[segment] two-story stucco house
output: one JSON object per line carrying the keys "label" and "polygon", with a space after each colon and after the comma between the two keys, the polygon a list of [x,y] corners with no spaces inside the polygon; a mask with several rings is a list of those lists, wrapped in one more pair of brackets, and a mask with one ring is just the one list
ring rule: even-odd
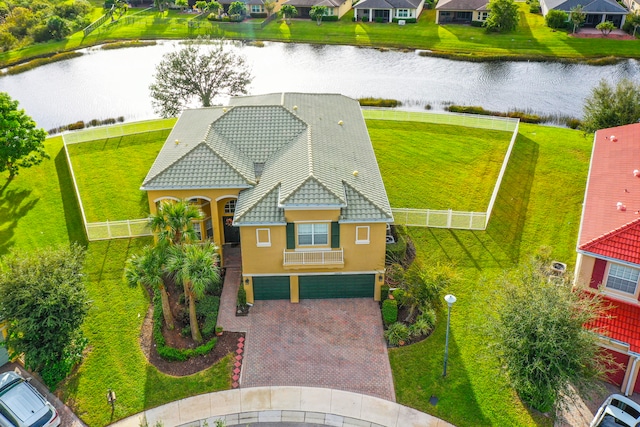
{"label": "two-story stucco house", "polygon": [[211,239],[224,250],[226,244],[240,244],[242,257],[242,279],[250,302],[263,299],[288,299],[294,303],[304,298],[365,297],[378,299],[380,287],[383,283],[387,224],[392,221],[392,213],[359,103],[342,95],[285,93],[232,98],[228,106],[196,109],[183,111],[140,188],[147,191],[151,213],[155,213],[158,203],[165,199],[186,199],[199,206],[204,218],[194,224],[200,240]]}
{"label": "two-story stucco house", "polygon": [[609,310],[591,326],[597,328],[602,335],[601,344],[623,368],[610,375],[610,381],[621,386],[621,391],[626,395],[640,391],[640,383],[637,379],[640,366],[640,269],[640,123],[596,131],[584,203],[577,249],[576,282],[602,291]]}

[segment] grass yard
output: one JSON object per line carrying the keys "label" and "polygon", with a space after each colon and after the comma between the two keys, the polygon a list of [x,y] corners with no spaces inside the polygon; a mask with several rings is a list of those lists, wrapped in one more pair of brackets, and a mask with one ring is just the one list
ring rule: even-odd
{"label": "grass yard", "polygon": [[[414,228],[409,231],[416,246],[418,260],[424,263],[451,262],[456,263],[460,280],[447,291],[459,299],[453,307],[449,353],[448,376],[443,380],[442,375],[446,313],[443,307],[439,313],[439,322],[433,335],[423,342],[405,348],[390,350],[390,356],[398,402],[438,416],[458,426],[552,426],[551,419],[524,407],[499,373],[498,362],[491,354],[490,341],[484,328],[487,318],[500,309],[501,297],[500,290],[492,280],[506,270],[528,261],[532,253],[544,244],[553,248],[553,258],[564,261],[571,265],[575,262],[575,249],[592,140],[577,131],[532,125],[520,124],[520,132],[488,229],[484,231],[470,231]],[[440,399],[435,407],[428,403],[433,394]],[[395,197],[395,189],[387,187],[390,197]]]}
{"label": "grass yard", "polygon": [[88,222],[97,222],[144,218],[149,217],[149,208],[146,192],[139,190],[141,184],[171,130],[157,130],[148,132],[67,145]]}
{"label": "grass yard", "polygon": [[[125,261],[129,255],[149,243],[150,239],[123,239],[88,243],[86,265],[87,287],[92,305],[83,329],[89,340],[88,354],[80,369],[56,391],[83,419],[89,426],[104,426],[115,420],[167,402],[197,394],[230,388],[231,358],[225,359],[205,372],[181,378],[177,378],[162,374],[147,362],[139,347],[140,326],[149,306],[148,298],[140,288],[131,288],[124,284],[122,277]],[[29,169],[22,170],[14,180],[6,183],[7,173],[0,174],[0,256],[7,254],[12,248],[23,249],[69,243],[75,241],[86,244],[79,208],[77,204],[60,137],[47,139],[45,145],[51,159]],[[113,421],[104,396],[108,387],[114,388],[118,397]],[[104,171],[106,163],[102,163],[100,169]]]}
{"label": "grass yard", "polygon": [[199,36],[223,37],[228,39],[297,42],[420,49],[428,49],[438,54],[474,60],[482,57],[496,59],[514,58],[550,60],[560,58],[583,59],[614,56],[636,58],[640,57],[637,41],[575,38],[565,31],[553,31],[547,27],[542,15],[529,13],[528,4],[520,2],[520,23],[516,31],[504,34],[487,33],[484,29],[465,25],[435,25],[435,10],[424,10],[417,24],[404,25],[352,22],[353,11],[348,12],[339,22],[324,22],[320,27],[312,20],[293,20],[290,26],[276,19],[261,29],[261,19],[251,19],[241,23],[210,22],[206,20],[196,19],[194,14],[182,14],[176,11],[160,13],[154,11],[141,13],[139,9],[133,9],[117,23],[107,23],[86,37],[80,32],[64,40],[38,44],[0,54],[0,66],[10,65],[36,56],[71,50],[115,40],[132,39],[181,39]]}
{"label": "grass yard", "polygon": [[459,211],[486,211],[506,152],[512,135],[511,132],[495,131],[448,125],[414,122],[375,120],[367,120],[367,125],[390,201],[391,206],[395,208],[440,209],[451,209]]}

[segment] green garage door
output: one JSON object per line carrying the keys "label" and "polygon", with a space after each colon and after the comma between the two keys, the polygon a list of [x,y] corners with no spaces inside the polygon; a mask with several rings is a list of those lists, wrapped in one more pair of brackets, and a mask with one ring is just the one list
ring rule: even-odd
{"label": "green garage door", "polygon": [[289,276],[270,276],[268,277],[254,277],[253,282],[254,300],[269,300],[290,299],[290,281]]}
{"label": "green garage door", "polygon": [[367,275],[333,275],[299,276],[299,287],[300,299],[340,298],[373,298],[374,294],[375,280],[375,275],[371,274]]}

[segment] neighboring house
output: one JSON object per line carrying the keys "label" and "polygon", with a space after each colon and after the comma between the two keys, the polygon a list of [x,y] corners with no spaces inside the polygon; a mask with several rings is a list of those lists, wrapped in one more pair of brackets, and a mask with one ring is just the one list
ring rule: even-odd
{"label": "neighboring house", "polygon": [[615,0],[540,0],[541,10],[544,17],[551,10],[560,10],[570,14],[572,8],[580,5],[586,14],[585,27],[594,27],[602,22],[611,21],[617,28],[621,28],[625,21],[626,15],[629,13],[626,8],[617,3]]}
{"label": "neighboring house", "polygon": [[[239,0],[245,3],[247,11],[247,15],[258,14],[265,14],[268,12],[264,6],[264,0]],[[219,2],[223,8],[223,13],[228,13],[229,7],[233,2],[238,0],[220,0]],[[277,13],[283,3],[283,0],[274,0],[275,4],[274,13]]]}
{"label": "neighboring house", "polygon": [[473,21],[483,23],[487,20],[489,13],[488,4],[488,0],[440,0],[436,6],[436,24],[460,23],[465,24],[470,23]]}
{"label": "neighboring house", "polygon": [[592,288],[601,289],[610,310],[591,326],[599,329],[602,336],[601,346],[605,347],[624,368],[610,375],[610,381],[621,386],[621,391],[626,395],[640,391],[640,384],[637,380],[640,356],[640,184],[640,123],[597,131],[595,136],[584,202],[577,250],[576,283],[587,284]]}
{"label": "neighboring house", "polygon": [[293,302],[306,298],[365,297],[378,299],[384,276],[387,223],[392,222],[392,213],[358,101],[340,95],[286,93],[232,98],[228,107],[215,107],[187,110],[182,113],[141,186],[147,192],[151,213],[156,213],[158,203],[167,199],[192,201],[202,211],[203,219],[194,223],[199,240],[212,240],[224,250],[226,244],[240,244],[242,257],[242,279],[249,301],[264,299],[288,299]]}
{"label": "neighboring house", "polygon": [[640,14],[640,0],[623,0],[623,2],[628,9],[631,13],[636,13]]}
{"label": "neighboring house", "polygon": [[327,6],[327,11],[325,16],[336,16],[340,18],[352,8],[352,0],[287,0],[283,4],[291,5],[297,8],[299,18],[310,18],[310,11],[313,6]]}
{"label": "neighboring house", "polygon": [[357,21],[373,22],[379,20],[386,22],[392,22],[396,20],[418,19],[424,7],[424,0],[362,0],[354,6],[354,15]]}

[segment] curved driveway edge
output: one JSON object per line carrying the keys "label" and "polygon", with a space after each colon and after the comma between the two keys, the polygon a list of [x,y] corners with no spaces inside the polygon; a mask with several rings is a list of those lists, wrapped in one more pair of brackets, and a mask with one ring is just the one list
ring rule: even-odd
{"label": "curved driveway edge", "polygon": [[455,427],[449,423],[430,415],[396,403],[367,395],[323,388],[301,387],[272,387],[244,388],[200,395],[176,401],[148,410],[112,424],[113,427],[139,427],[141,419],[146,416],[149,426],[154,425],[158,421],[162,421],[165,427],[187,426],[192,427],[201,426],[205,419],[211,427],[217,419],[225,419],[228,425],[262,422],[309,422],[340,427],[352,426],[375,427]]}

